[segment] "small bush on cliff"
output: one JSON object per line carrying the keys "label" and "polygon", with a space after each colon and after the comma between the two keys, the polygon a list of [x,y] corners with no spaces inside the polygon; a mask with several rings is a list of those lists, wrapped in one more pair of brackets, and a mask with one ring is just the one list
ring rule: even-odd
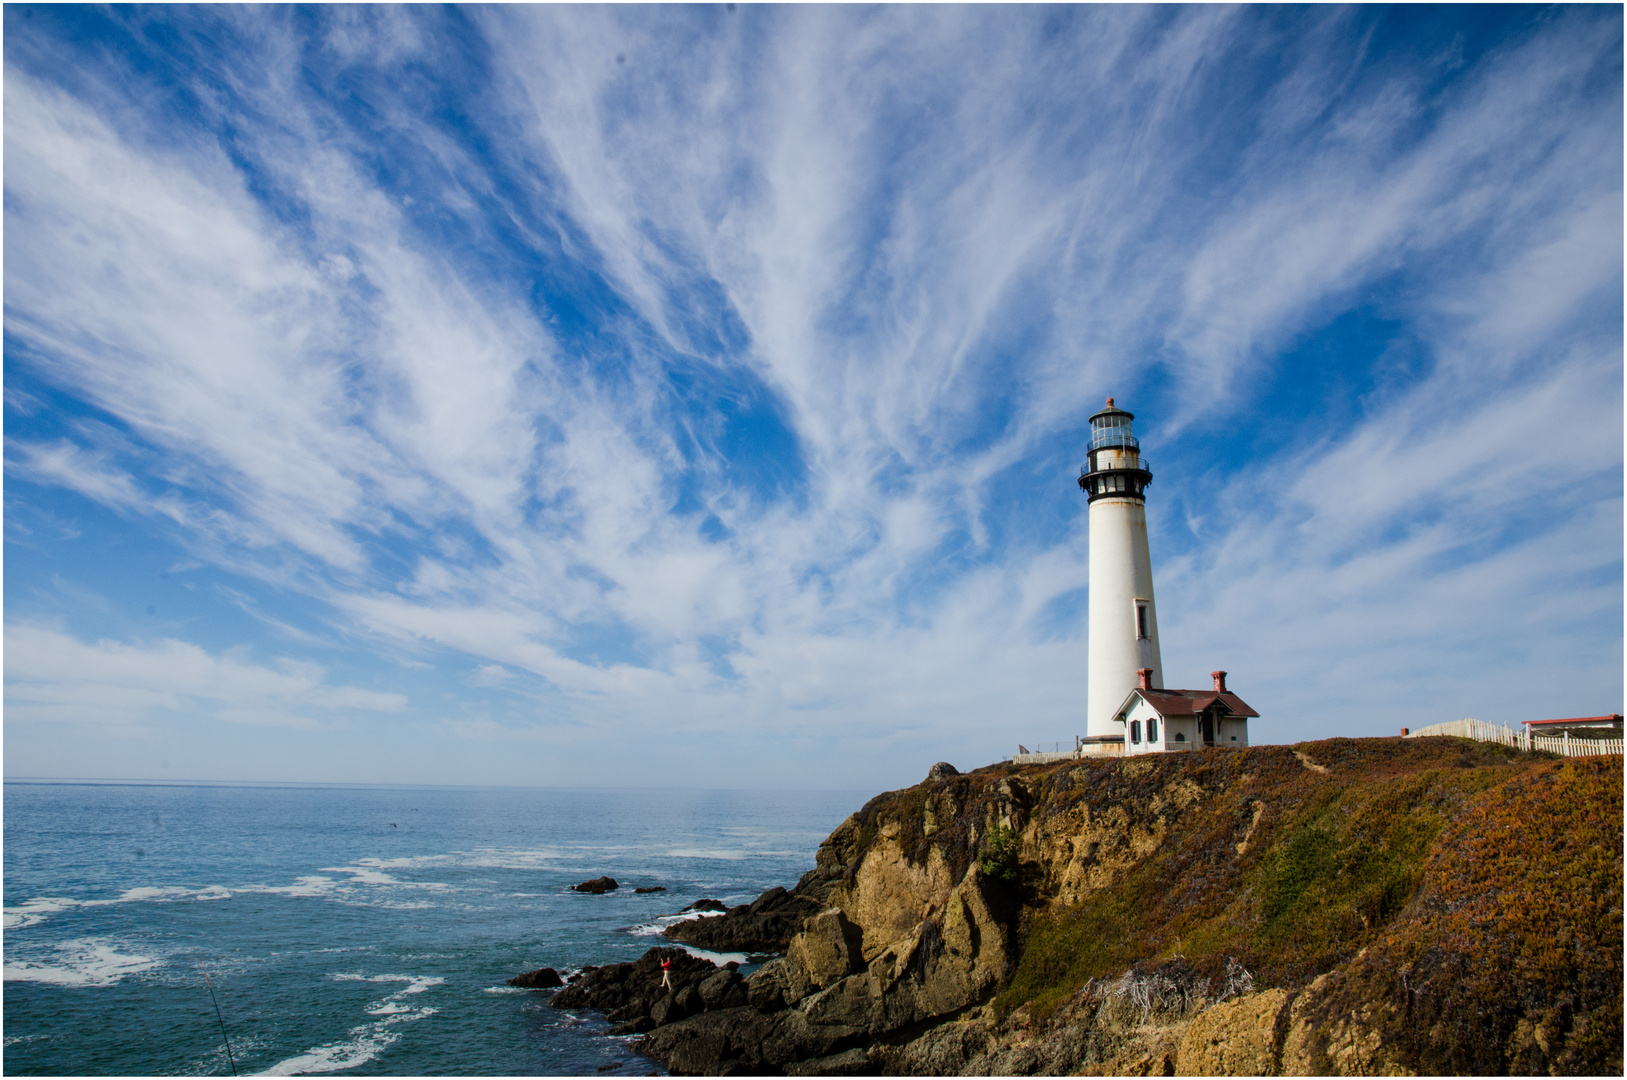
{"label": "small bush on cliff", "polygon": [[1018,851],[1018,840],[1014,832],[1007,827],[996,825],[990,829],[984,839],[978,861],[979,869],[984,876],[1007,884],[1014,884],[1019,880]]}

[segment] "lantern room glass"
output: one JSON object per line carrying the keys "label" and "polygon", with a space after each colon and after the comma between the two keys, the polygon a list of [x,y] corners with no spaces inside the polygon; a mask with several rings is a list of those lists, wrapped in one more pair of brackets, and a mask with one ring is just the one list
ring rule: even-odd
{"label": "lantern room glass", "polygon": [[1131,449],[1139,449],[1139,443],[1132,433],[1132,419],[1129,414],[1120,413],[1102,416],[1092,419],[1091,450],[1113,447]]}

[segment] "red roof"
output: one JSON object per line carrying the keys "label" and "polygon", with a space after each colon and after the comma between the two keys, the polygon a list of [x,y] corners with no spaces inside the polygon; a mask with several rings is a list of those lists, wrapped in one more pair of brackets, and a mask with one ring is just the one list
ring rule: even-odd
{"label": "red roof", "polygon": [[1197,715],[1219,699],[1231,714],[1244,717],[1256,717],[1260,715],[1234,694],[1228,691],[1218,692],[1214,690],[1150,689],[1137,688],[1134,692],[1139,694],[1162,715]]}
{"label": "red roof", "polygon": [[1621,723],[1623,719],[1622,714],[1610,714],[1603,716],[1574,718],[1564,719],[1530,720],[1521,722],[1529,726],[1555,725],[1562,724],[1579,724],[1608,722]]}

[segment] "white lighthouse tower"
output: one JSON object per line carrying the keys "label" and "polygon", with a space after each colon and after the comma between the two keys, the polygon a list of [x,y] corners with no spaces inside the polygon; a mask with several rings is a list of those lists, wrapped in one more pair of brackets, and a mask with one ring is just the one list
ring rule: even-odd
{"label": "white lighthouse tower", "polygon": [[1124,749],[1125,725],[1115,722],[1115,713],[1139,684],[1138,671],[1151,668],[1150,687],[1163,688],[1159,642],[1143,491],[1152,479],[1132,431],[1133,414],[1115,407],[1110,397],[1105,408],[1091,417],[1092,432],[1088,464],[1082,469],[1078,483],[1089,499],[1089,611],[1087,749],[1102,752]]}

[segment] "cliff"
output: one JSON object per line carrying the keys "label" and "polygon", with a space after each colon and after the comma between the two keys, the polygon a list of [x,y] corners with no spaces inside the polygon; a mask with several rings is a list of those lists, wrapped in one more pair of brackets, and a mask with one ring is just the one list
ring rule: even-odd
{"label": "cliff", "polygon": [[708,922],[707,935],[751,934],[780,910],[786,952],[744,981],[746,1001],[643,1021],[642,1051],[682,1073],[1107,1074],[1616,1073],[1622,1066],[1622,758],[1556,760],[1456,738],[1349,740],[1023,767],[998,765],[875,797],[820,845],[815,869],[795,886]]}

